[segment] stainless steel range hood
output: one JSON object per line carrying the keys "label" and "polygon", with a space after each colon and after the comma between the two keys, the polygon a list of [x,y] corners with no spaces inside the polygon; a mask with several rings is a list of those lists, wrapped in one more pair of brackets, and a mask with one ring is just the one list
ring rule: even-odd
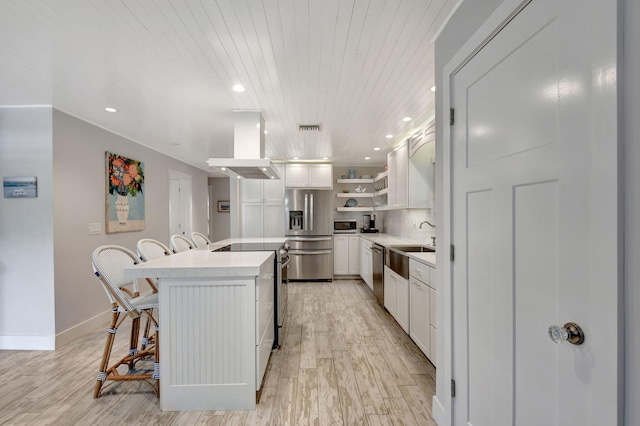
{"label": "stainless steel range hood", "polygon": [[238,175],[248,179],[280,179],[278,172],[269,159],[264,159],[264,147],[265,143],[264,132],[264,120],[260,110],[234,110],[234,158],[210,158],[208,161],[209,166],[215,168],[228,175],[233,176]]}

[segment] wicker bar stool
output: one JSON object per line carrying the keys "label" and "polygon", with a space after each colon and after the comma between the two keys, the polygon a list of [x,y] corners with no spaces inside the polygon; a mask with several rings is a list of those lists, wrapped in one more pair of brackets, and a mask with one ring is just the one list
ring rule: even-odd
{"label": "wicker bar stool", "polygon": [[150,260],[164,257],[173,254],[170,248],[165,245],[161,242],[154,239],[142,239],[137,242],[137,252],[139,256],[142,261],[146,262]]}
{"label": "wicker bar stool", "polygon": [[[144,262],[155,259],[169,256],[174,253],[168,247],[158,240],[146,238],[138,241],[136,247],[139,258]],[[144,349],[146,345],[152,343],[149,338],[149,334],[151,322],[147,319],[144,329],[141,348]],[[147,280],[152,288],[157,289],[158,284],[156,280],[147,278]]]}
{"label": "wicker bar stool", "polygon": [[191,239],[196,248],[205,247],[209,244],[212,244],[208,237],[201,233],[197,232],[192,232],[191,237]]}
{"label": "wicker bar stool", "polygon": [[[159,329],[157,320],[153,315],[153,310],[158,307],[158,292],[140,295],[136,279],[129,279],[124,277],[124,269],[139,263],[138,257],[131,251],[123,247],[112,245],[106,245],[97,248],[93,253],[92,258],[93,269],[107,295],[112,307],[112,319],[108,332],[94,393],[94,398],[99,398],[107,380],[119,381],[142,380],[153,389],[155,394],[159,397]],[[110,364],[110,360],[117,330],[128,317],[132,320],[129,348],[127,355]],[[140,326],[140,320],[143,315],[155,326],[154,344],[139,350],[138,345]],[[135,363],[153,355],[153,369],[138,371]],[[126,365],[127,371],[120,367]]]}
{"label": "wicker bar stool", "polygon": [[170,237],[170,241],[171,247],[174,253],[184,252],[190,250],[194,248],[193,243],[187,238],[181,235],[177,234]]}

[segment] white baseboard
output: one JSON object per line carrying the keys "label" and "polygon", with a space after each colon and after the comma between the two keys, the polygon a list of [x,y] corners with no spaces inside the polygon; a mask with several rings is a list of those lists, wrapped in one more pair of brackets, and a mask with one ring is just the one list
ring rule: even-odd
{"label": "white baseboard", "polygon": [[54,336],[0,336],[0,350],[54,350],[66,345],[74,340],[81,337],[102,327],[107,327],[111,317],[111,311],[108,310],[62,332]]}
{"label": "white baseboard", "polygon": [[55,338],[52,334],[51,336],[0,336],[0,350],[55,350]]}
{"label": "white baseboard", "polygon": [[107,327],[112,314],[110,309],[68,329],[60,333],[55,336],[55,347],[58,348],[62,347],[77,339],[102,327]]}
{"label": "white baseboard", "polygon": [[447,417],[446,415],[446,411],[441,403],[435,394],[432,399],[432,416],[437,425],[441,426],[445,426],[450,424],[450,422],[446,421]]}

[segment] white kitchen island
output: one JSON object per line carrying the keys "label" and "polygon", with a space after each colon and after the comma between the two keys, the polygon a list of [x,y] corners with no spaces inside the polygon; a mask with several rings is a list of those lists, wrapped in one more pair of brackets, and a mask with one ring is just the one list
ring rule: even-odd
{"label": "white kitchen island", "polygon": [[125,270],[125,276],[132,278],[159,278],[160,409],[166,411],[254,409],[256,404],[256,392],[259,391],[274,340],[274,252],[214,252],[204,249],[184,252],[140,264]]}

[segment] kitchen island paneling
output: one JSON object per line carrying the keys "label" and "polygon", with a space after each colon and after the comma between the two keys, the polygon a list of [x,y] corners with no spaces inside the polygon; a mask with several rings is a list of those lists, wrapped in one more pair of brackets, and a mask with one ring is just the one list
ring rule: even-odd
{"label": "kitchen island paneling", "polygon": [[127,268],[124,273],[129,277],[159,278],[160,372],[160,409],[166,411],[253,409],[256,404],[256,392],[259,391],[273,341],[273,304],[274,252],[212,252],[208,250],[191,250]]}

